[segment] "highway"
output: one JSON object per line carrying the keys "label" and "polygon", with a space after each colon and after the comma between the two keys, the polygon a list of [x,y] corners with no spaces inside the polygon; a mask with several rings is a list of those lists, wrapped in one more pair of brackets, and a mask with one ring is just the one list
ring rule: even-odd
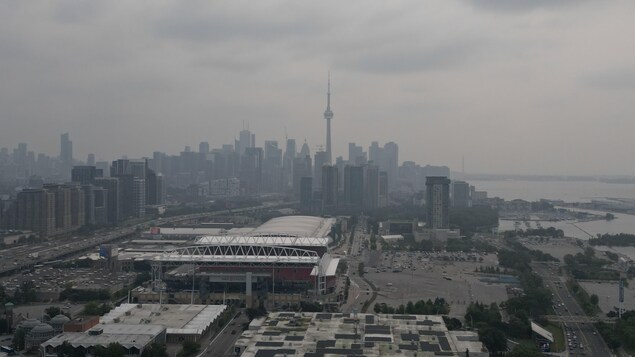
{"label": "highway", "polygon": [[[89,251],[102,244],[113,242],[130,237],[137,234],[137,228],[146,229],[150,227],[150,223],[161,225],[172,224],[181,222],[194,221],[228,213],[226,210],[184,215],[162,218],[158,220],[153,219],[148,221],[127,226],[115,228],[111,230],[104,230],[96,232],[93,236],[89,237],[84,236],[62,239],[53,238],[44,242],[28,245],[22,245],[0,250],[0,276],[13,274],[29,267],[49,261],[61,259],[84,252]],[[230,213],[235,214],[286,206],[290,203],[267,203],[257,206],[234,209]]]}
{"label": "highway", "polygon": [[584,355],[597,356],[612,356],[611,352],[597,331],[595,327],[584,318],[585,314],[570,291],[566,288],[566,278],[558,275],[558,266],[551,263],[544,263],[534,262],[531,266],[537,274],[542,277],[545,284],[553,293],[554,310],[565,329],[565,342],[567,345],[570,356],[580,356]]}
{"label": "highway", "polygon": [[236,316],[227,324],[219,332],[205,347],[196,357],[214,357],[233,356],[237,355],[233,351],[233,347],[235,343],[241,335],[243,331],[242,326],[245,323],[249,322],[248,317],[243,313],[242,313],[236,317]]}
{"label": "highway", "polygon": [[341,311],[345,313],[361,312],[365,302],[371,298],[373,291],[372,287],[358,275],[358,264],[365,261],[369,250],[362,245],[367,235],[365,231],[366,223],[362,216],[356,227],[353,242],[344,246],[348,248],[347,261],[347,274],[350,280],[348,299],[341,307]]}

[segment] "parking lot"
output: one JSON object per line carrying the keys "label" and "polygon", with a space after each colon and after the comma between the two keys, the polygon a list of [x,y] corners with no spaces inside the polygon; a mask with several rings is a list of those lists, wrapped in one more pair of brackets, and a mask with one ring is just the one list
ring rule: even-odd
{"label": "parking lot", "polygon": [[[601,310],[605,313],[607,313],[615,308],[619,306],[619,286],[617,282],[613,281],[599,282],[579,281],[579,283],[589,295],[596,294],[599,299],[598,304]],[[623,307],[627,310],[631,310],[635,309],[635,287],[629,286],[630,287],[625,287],[624,292],[625,297]]]}
{"label": "parking lot", "polygon": [[467,306],[473,301],[495,302],[500,303],[508,298],[505,284],[481,282],[485,275],[474,271],[480,267],[497,266],[498,262],[495,254],[466,253],[416,253],[398,252],[396,253],[382,253],[379,265],[368,267],[365,275],[369,281],[373,282],[378,289],[377,303],[384,303],[394,307],[412,301],[424,300],[442,297],[450,304],[450,316],[463,317]]}

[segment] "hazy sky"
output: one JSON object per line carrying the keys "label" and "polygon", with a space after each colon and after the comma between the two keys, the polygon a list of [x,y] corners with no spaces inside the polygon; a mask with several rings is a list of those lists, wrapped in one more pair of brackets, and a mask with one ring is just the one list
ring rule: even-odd
{"label": "hazy sky", "polygon": [[286,1],[40,1],[6,0],[0,2],[0,147],[13,147],[23,140],[34,151],[59,154],[59,133],[70,132],[76,158],[84,159],[90,151],[106,161],[126,154],[130,157],[148,156],[155,150],[176,154],[189,144],[196,151],[199,141],[209,141],[212,148],[232,142],[245,121],[256,134],[257,144],[269,139],[284,140],[284,130],[300,143],[306,138],[312,150],[325,141],[324,117],[327,71],[332,73],[333,142],[335,155],[347,155],[347,143],[353,141],[367,148],[372,140],[399,142],[401,160],[413,160],[423,164],[443,164],[459,171],[464,154],[467,172],[559,174],[635,174],[635,20],[635,0],[574,0]]}

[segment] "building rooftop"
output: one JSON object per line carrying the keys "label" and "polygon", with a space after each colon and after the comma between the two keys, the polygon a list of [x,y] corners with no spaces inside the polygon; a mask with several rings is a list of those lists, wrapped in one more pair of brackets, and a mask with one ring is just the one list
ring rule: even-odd
{"label": "building rooftop", "polygon": [[218,318],[227,307],[226,305],[185,305],[133,304],[122,304],[112,310],[101,318],[100,322],[105,325],[111,325],[118,326],[122,324],[136,325],[143,326],[144,324],[159,325],[166,326],[168,334],[202,334],[204,330]]}
{"label": "building rooftop", "polygon": [[242,357],[265,357],[281,354],[309,357],[334,355],[393,356],[463,356],[469,348],[469,356],[484,357],[489,355],[478,340],[476,332],[462,331],[453,338],[453,332],[448,331],[441,316],[405,315],[394,315],[278,312],[269,314],[261,325],[252,326],[241,335],[235,346],[240,348]]}
{"label": "building rooftop", "polygon": [[[141,349],[154,340],[157,336],[165,331],[165,327],[158,325],[134,325],[118,324],[108,325],[100,324],[85,332],[65,332],[54,337],[41,344],[45,346],[57,347],[67,341],[74,347],[82,346],[86,348],[90,346],[100,345],[104,346],[116,342],[127,348],[135,347]],[[100,329],[104,332],[97,334],[93,334],[88,331],[97,331]]]}

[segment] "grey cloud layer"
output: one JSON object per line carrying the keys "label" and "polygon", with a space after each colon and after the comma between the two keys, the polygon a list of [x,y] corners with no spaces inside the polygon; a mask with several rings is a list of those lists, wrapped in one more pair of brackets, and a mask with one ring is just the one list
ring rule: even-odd
{"label": "grey cloud layer", "polygon": [[[259,140],[283,138],[284,130],[301,142],[305,137],[313,148],[324,141],[325,76],[330,69],[333,77],[334,141],[336,154],[345,156],[348,141],[366,145],[372,140],[400,142],[401,159],[457,167],[465,154],[471,171],[564,173],[635,172],[624,164],[632,151],[629,141],[609,141],[614,132],[634,132],[635,121],[623,120],[632,114],[631,94],[635,84],[635,46],[631,43],[635,27],[629,15],[635,11],[635,3],[626,0],[590,1],[542,0],[459,0],[368,2],[225,1],[171,1],[149,2],[108,1],[35,3],[14,0],[0,3],[0,124],[0,146],[14,146],[20,141],[29,142],[34,150],[57,153],[58,133],[70,131],[79,158],[92,151],[105,160],[124,154],[135,158],[159,150],[175,152],[206,139],[216,146],[230,141],[247,120]],[[612,117],[613,127],[603,126],[603,117]],[[591,140],[598,143],[594,148],[583,143]]]}

